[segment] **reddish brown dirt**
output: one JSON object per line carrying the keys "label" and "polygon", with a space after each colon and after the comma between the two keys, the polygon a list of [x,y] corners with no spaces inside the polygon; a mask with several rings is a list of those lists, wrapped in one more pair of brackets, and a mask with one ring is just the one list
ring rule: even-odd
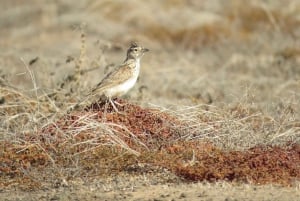
{"label": "reddish brown dirt", "polygon": [[[110,106],[104,111],[105,104],[94,104],[82,111],[75,111],[63,117],[57,122],[44,128],[35,135],[29,134],[24,136],[24,143],[16,144],[2,141],[1,145],[4,151],[0,158],[2,162],[0,169],[2,178],[10,178],[10,180],[1,184],[3,186],[9,185],[12,181],[16,182],[22,178],[27,181],[26,171],[33,169],[41,173],[54,161],[56,166],[67,167],[75,166],[72,161],[76,155],[80,156],[80,166],[82,173],[95,175],[114,174],[126,171],[127,167],[139,163],[146,163],[163,167],[170,170],[180,177],[193,181],[216,181],[220,180],[227,181],[235,181],[259,184],[275,183],[285,185],[291,185],[300,178],[300,146],[296,144],[283,147],[273,146],[258,146],[245,151],[225,151],[217,148],[209,142],[189,141],[180,138],[180,127],[184,125],[173,116],[153,109],[144,109],[139,106],[129,103],[123,100],[116,100],[123,106],[118,106],[119,112],[115,112]],[[139,156],[128,154],[127,150],[117,146],[98,145],[102,143],[109,142],[109,138],[96,138],[94,134],[88,130],[83,131],[74,137],[70,136],[66,137],[64,133],[75,128],[80,131],[82,124],[77,120],[90,112],[95,120],[101,122],[110,122],[118,125],[115,135],[119,135],[130,148],[140,152]],[[84,142],[95,138],[98,146],[93,146]],[[133,135],[123,135],[127,128]],[[34,187],[36,182],[27,182]],[[116,157],[121,157],[117,160],[111,160]],[[145,145],[138,143],[136,138]]]}
{"label": "reddish brown dirt", "polygon": [[[197,142],[180,142],[180,143],[167,148],[167,152],[161,153],[157,159],[161,157],[162,164],[171,169],[179,175],[189,180],[196,181],[201,181],[206,180],[211,182],[220,180],[231,181],[240,181],[248,183],[262,184],[273,183],[277,183],[285,185],[291,185],[300,178],[300,146],[297,144],[287,147],[258,146],[245,151],[223,151],[211,145]],[[194,152],[195,161],[191,161]]]}

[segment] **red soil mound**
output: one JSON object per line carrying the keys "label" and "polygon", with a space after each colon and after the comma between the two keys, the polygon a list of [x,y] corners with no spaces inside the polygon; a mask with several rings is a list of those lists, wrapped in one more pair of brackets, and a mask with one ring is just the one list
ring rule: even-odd
{"label": "red soil mound", "polygon": [[[228,151],[228,152],[218,149],[209,143],[191,142],[180,142],[167,148],[165,152],[161,152],[158,157],[163,165],[170,168],[179,175],[180,175],[189,180],[196,181],[208,180],[209,181],[215,181],[219,180],[248,182],[257,184],[278,183],[285,185],[289,185],[300,179],[300,145],[295,144],[288,147],[268,146],[260,146],[252,148],[246,151]],[[192,159],[194,156],[194,162]]]}
{"label": "red soil mound", "polygon": [[[111,105],[103,103],[94,104],[81,111],[75,111],[63,117],[58,121],[45,127],[36,133],[22,135],[23,141],[18,143],[4,141],[0,142],[3,151],[0,155],[0,186],[2,181],[9,178],[15,182],[21,178],[28,180],[27,174],[35,169],[41,174],[46,174],[44,169],[53,164],[61,169],[72,167],[80,168],[81,174],[104,175],[125,171],[130,164],[145,163],[163,166],[187,180],[200,181],[206,180],[211,181],[223,180],[248,182],[257,184],[274,183],[289,185],[300,179],[300,145],[296,144],[284,147],[257,147],[244,151],[225,151],[217,148],[209,142],[187,141],[181,138],[181,128],[185,126],[181,121],[166,113],[152,109],[145,109],[122,100],[116,100],[121,105],[117,106],[119,112],[114,111]],[[104,135],[97,127],[102,124],[86,129],[91,121],[107,123],[114,132],[110,135]],[[117,143],[111,145],[111,137],[117,136],[128,148],[140,152],[139,156],[133,155],[124,147]],[[87,122],[81,120],[88,116]]]}

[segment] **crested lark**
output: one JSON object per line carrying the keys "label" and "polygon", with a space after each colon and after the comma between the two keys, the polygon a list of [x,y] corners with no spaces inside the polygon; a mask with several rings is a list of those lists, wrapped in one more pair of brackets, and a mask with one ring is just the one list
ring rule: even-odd
{"label": "crested lark", "polygon": [[124,62],[116,68],[111,72],[106,75],[101,82],[96,85],[88,95],[87,98],[97,96],[95,97],[100,97],[104,95],[109,101],[115,110],[118,111],[112,100],[113,98],[121,96],[127,93],[135,84],[139,75],[140,69],[140,60],[145,52],[149,51],[148,49],[140,46],[136,43],[132,43],[130,47],[127,51],[127,56]]}

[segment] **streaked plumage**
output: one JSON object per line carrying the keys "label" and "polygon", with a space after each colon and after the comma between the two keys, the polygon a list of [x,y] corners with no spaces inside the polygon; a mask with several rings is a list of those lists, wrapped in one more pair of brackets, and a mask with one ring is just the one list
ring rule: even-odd
{"label": "streaked plumage", "polygon": [[140,69],[140,60],[142,56],[143,56],[145,52],[149,51],[149,50],[140,46],[135,43],[133,43],[127,51],[127,56],[124,62],[109,73],[103,78],[101,82],[96,85],[87,96],[85,99],[93,99],[98,98],[104,95],[111,103],[116,111],[116,108],[113,103],[112,98],[119,97],[127,93],[135,84],[139,75]]}

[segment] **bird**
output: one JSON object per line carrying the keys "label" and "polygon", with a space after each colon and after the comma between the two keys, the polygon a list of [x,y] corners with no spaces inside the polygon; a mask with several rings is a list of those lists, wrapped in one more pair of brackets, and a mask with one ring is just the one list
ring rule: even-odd
{"label": "bird", "polygon": [[126,58],[123,63],[118,66],[113,70],[106,75],[89,93],[84,100],[89,99],[96,97],[105,97],[110,103],[113,107],[115,111],[119,112],[118,111],[114,103],[113,99],[124,95],[134,86],[138,78],[140,70],[140,61],[144,54],[150,50],[139,45],[134,41],[130,46],[127,51]]}

